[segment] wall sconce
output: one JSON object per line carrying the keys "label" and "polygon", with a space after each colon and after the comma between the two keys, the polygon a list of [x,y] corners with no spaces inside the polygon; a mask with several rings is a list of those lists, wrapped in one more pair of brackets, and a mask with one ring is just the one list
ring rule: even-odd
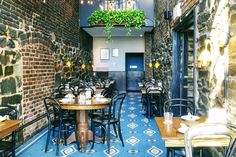
{"label": "wall sconce", "polygon": [[205,67],[209,65],[211,61],[211,54],[207,48],[209,44],[210,46],[210,42],[211,41],[207,40],[205,42],[205,48],[200,54],[198,60],[200,62],[201,66],[204,66]]}
{"label": "wall sconce", "polygon": [[154,66],[157,70],[160,66],[160,63],[158,62],[157,61],[154,65]]}
{"label": "wall sconce", "polygon": [[72,65],[72,63],[69,59],[66,63],[66,66],[70,68]]}
{"label": "wall sconce", "polygon": [[151,68],[153,67],[153,66],[151,62],[147,65]]}
{"label": "wall sconce", "polygon": [[86,65],[83,63],[81,66],[82,69],[85,69]]}

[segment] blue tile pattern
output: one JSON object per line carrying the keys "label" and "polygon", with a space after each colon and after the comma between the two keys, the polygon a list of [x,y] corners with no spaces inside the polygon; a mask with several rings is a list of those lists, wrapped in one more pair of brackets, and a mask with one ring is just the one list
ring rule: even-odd
{"label": "blue tile pattern", "polygon": [[[166,150],[163,142],[161,138],[157,127],[154,118],[150,119],[150,120],[141,114],[142,107],[141,102],[141,95],[138,93],[129,93],[126,98],[124,102],[125,103],[123,107],[121,125],[122,133],[124,140],[125,147],[122,147],[121,141],[115,137],[115,134],[113,130],[111,132],[111,147],[110,154],[107,153],[107,145],[100,143],[95,144],[93,151],[89,149],[91,145],[89,143],[87,147],[88,150],[84,153],[79,152],[75,144],[71,144],[66,146],[62,145],[60,147],[60,156],[65,157],[75,157],[80,156],[85,157],[89,156],[90,157],[106,157],[106,156],[110,157],[114,156],[115,157],[123,157],[125,154],[125,157],[162,157],[166,156]],[[19,155],[19,157],[31,157],[36,155],[42,157],[50,157],[55,156],[55,145],[51,142],[49,146],[53,151],[45,153],[43,149],[45,145],[46,135],[45,135],[28,149]]]}

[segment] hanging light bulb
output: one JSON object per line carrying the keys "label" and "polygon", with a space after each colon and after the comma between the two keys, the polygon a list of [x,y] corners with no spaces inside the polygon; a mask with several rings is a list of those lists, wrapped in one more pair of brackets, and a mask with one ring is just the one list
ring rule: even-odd
{"label": "hanging light bulb", "polygon": [[84,4],[84,0],[81,0],[80,3],[80,4]]}

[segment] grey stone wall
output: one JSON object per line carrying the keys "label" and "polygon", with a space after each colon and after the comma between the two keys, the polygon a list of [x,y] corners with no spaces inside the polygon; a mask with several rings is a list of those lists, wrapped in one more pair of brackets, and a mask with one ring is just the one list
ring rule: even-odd
{"label": "grey stone wall", "polygon": [[[70,70],[78,71],[82,53],[87,55],[86,61],[92,61],[91,45],[84,45],[80,47],[79,9],[79,1],[75,0],[70,0],[66,1],[62,0],[54,1],[40,1],[34,0],[30,1],[26,0],[5,0],[0,2],[0,104],[9,104],[18,108],[22,122],[24,124],[45,113],[45,109],[43,105],[43,98],[49,95],[55,86],[60,84],[62,76],[66,77],[70,74]],[[44,119],[25,129],[19,138],[21,142],[34,134],[45,126],[46,120]],[[69,59],[73,62],[71,70],[64,66],[65,64]],[[92,39],[86,34],[82,36],[85,41]]]}
{"label": "grey stone wall", "polygon": [[227,117],[229,121],[235,124],[236,124],[235,120],[236,118],[236,78],[236,2],[235,0],[231,0],[230,3],[230,31],[231,37],[229,40],[229,56],[228,54],[229,62],[228,81],[228,104],[227,108],[228,112],[229,113]]}
{"label": "grey stone wall", "polygon": [[[211,52],[212,60],[209,66],[205,67],[197,67],[197,91],[195,99],[198,101],[196,105],[198,114],[203,115],[207,115],[210,108],[227,108],[228,120],[232,121],[236,118],[235,99],[235,79],[236,79],[235,72],[236,67],[235,66],[235,34],[236,30],[235,17],[235,0],[204,0],[206,1],[201,1],[196,5],[197,15],[197,31],[196,42],[197,59],[200,54],[205,48],[205,40],[209,40],[211,45],[206,48]],[[157,74],[156,77],[164,78],[164,80],[171,83],[171,72],[166,74],[165,71],[171,71],[172,41],[172,27],[170,27],[170,23],[163,18],[163,14],[168,8],[172,11],[174,6],[178,1],[174,0],[168,1],[161,1],[157,0],[155,6],[155,17],[156,26],[154,30],[152,55],[154,59],[161,60],[161,69],[156,70]],[[224,73],[227,72],[228,67],[228,95],[225,95],[225,84]],[[226,102],[225,100],[225,96],[229,96]]]}
{"label": "grey stone wall", "polygon": [[152,53],[152,60],[154,63],[156,62],[160,63],[160,67],[158,69],[154,68],[154,75],[155,79],[160,80],[161,80],[166,88],[166,92],[168,93],[168,97],[170,97],[171,93],[170,94],[171,88],[171,74],[172,44],[172,30],[170,26],[170,21],[164,19],[164,11],[166,11],[168,7],[171,9],[173,5],[174,2],[167,0],[162,1],[158,0],[159,1],[155,1],[155,27],[153,36]]}

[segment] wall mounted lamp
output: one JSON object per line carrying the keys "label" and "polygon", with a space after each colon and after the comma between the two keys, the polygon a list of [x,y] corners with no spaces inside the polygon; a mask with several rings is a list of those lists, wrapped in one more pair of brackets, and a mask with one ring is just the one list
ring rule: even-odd
{"label": "wall mounted lamp", "polygon": [[157,70],[160,66],[160,63],[158,62],[157,61],[154,65],[154,66]]}
{"label": "wall mounted lamp", "polygon": [[66,63],[66,66],[70,68],[72,65],[72,63],[69,59]]}
{"label": "wall mounted lamp", "polygon": [[200,62],[201,66],[205,67],[209,65],[211,61],[211,54],[209,50],[208,51],[208,46],[212,45],[210,44],[210,40],[205,40],[205,48],[200,54],[198,60]]}
{"label": "wall mounted lamp", "polygon": [[151,62],[147,65],[151,68],[153,67],[153,66]]}
{"label": "wall mounted lamp", "polygon": [[86,65],[83,63],[81,66],[82,69],[85,69]]}

